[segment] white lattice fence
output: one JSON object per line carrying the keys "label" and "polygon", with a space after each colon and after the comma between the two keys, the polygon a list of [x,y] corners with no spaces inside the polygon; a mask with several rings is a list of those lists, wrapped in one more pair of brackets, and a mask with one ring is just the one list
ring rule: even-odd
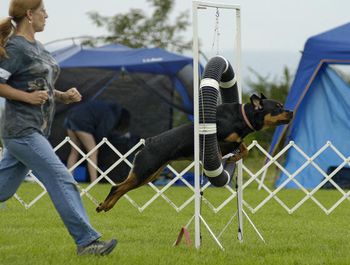
{"label": "white lattice fence", "polygon": [[[310,199],[327,214],[329,214],[341,204],[344,200],[349,199],[350,191],[347,192],[340,187],[332,178],[345,166],[350,164],[350,157],[346,157],[330,142],[328,142],[318,150],[315,154],[310,157],[297,145],[292,141],[273,157],[268,154],[256,141],[253,141],[251,145],[247,148],[250,150],[254,147],[259,149],[267,159],[268,162],[258,171],[254,175],[244,164],[243,167],[244,171],[251,177],[248,180],[244,182],[243,189],[247,188],[253,181],[258,182],[260,187],[262,187],[269,195],[261,201],[256,207],[252,207],[245,200],[244,203],[253,214],[263,207],[266,203],[272,199],[276,200],[287,212],[291,214],[295,211],[308,200]],[[304,197],[297,202],[292,208],[288,207],[277,195],[290,181],[293,181],[304,194]],[[336,201],[332,206],[327,209],[320,201],[315,198],[315,193],[320,190],[323,185],[329,181],[341,195],[341,198]],[[311,190],[307,190],[296,178],[307,166],[313,166],[324,178],[316,187]],[[261,179],[257,178],[273,165],[277,166],[288,178],[279,185],[279,187],[272,191],[264,183],[264,176]],[[305,162],[293,173],[288,172],[278,161],[278,159],[291,149],[293,148],[304,158]],[[333,171],[329,175],[314,161],[328,149],[331,149],[343,162]]]}
{"label": "white lattice fence", "polygon": [[[307,155],[293,142],[291,142],[273,157],[263,148],[259,145],[257,141],[253,141],[248,147],[249,150],[257,149],[266,161],[261,168],[254,173],[243,161],[243,170],[246,177],[243,184],[243,191],[256,182],[262,190],[266,192],[267,196],[262,199],[255,207],[243,199],[243,204],[253,213],[257,212],[269,202],[273,199],[290,214],[294,212],[309,199],[311,200],[327,214],[330,214],[335,209],[344,201],[349,200],[350,191],[346,192],[333,181],[333,176],[346,165],[350,165],[350,157],[345,157],[331,142],[327,142],[322,148],[311,157]],[[132,164],[128,159],[129,156],[135,153],[140,146],[144,144],[143,139],[123,155],[105,138],[92,150],[86,154],[67,137],[57,146],[53,149],[56,151],[66,144],[70,144],[80,153],[82,157],[70,170],[72,171],[82,163],[86,161],[94,166],[99,174],[99,177],[85,188],[76,183],[81,192],[81,196],[86,196],[97,206],[99,202],[91,193],[92,189],[103,179],[107,180],[111,185],[115,185],[112,179],[108,177],[109,173],[122,162],[127,164],[131,169]],[[194,164],[193,162],[180,172],[174,169],[171,165],[167,165],[168,170],[173,173],[174,178],[163,187],[158,187],[151,183],[148,184],[151,188],[154,194],[151,198],[141,205],[138,203],[128,194],[124,195],[128,202],[141,212],[151,205],[156,199],[161,198],[179,212],[189,205],[194,199],[194,188],[183,176],[193,168]],[[119,157],[107,170],[103,171],[89,159],[90,155],[103,145],[106,145]],[[296,176],[302,174],[302,170],[311,164],[325,179],[312,190],[307,190],[297,181]],[[328,149],[333,150],[343,162],[328,176],[314,160]],[[315,193],[328,181],[331,183],[341,195],[341,198],[334,203],[331,207],[327,208],[315,197]],[[297,170],[293,173],[288,172],[278,160],[292,148],[296,149],[305,160],[305,163]],[[295,183],[298,187],[305,194],[293,207],[289,207],[279,196],[280,191],[291,181]],[[182,204],[178,205],[165,194],[168,189],[174,185],[176,181],[182,181],[184,185],[190,192],[189,196]],[[265,174],[268,168],[276,167],[284,173],[288,178],[276,189],[271,189],[264,181]],[[215,214],[221,210],[236,197],[236,191],[228,185],[224,187],[228,194],[227,198],[218,205],[214,205],[210,200],[205,197],[205,192],[204,192],[203,201]],[[28,202],[24,201],[17,193],[14,197],[27,209],[32,206],[46,194],[45,188],[35,177],[31,171],[29,174],[34,177],[35,181],[43,190],[32,201]],[[211,185],[208,181],[201,189],[204,191]]]}

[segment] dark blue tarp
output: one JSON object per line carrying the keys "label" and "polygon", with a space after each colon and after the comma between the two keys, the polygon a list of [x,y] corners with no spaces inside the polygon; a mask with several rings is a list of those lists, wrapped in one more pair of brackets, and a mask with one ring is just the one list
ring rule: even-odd
{"label": "dark blue tarp", "polygon": [[[344,138],[348,138],[345,133],[350,133],[350,129],[348,125],[350,119],[347,115],[349,108],[350,95],[349,88],[343,80],[333,71],[328,67],[333,64],[350,64],[350,23],[341,26],[312,37],[307,40],[297,71],[295,78],[285,103],[285,107],[295,111],[295,117],[289,126],[279,126],[276,130],[270,148],[270,153],[274,153],[277,147],[284,138],[286,143],[292,140],[305,151],[307,155],[312,156],[322,146],[328,141],[334,142],[336,146],[349,155],[350,149],[350,143]],[[299,177],[302,185],[309,188],[317,186],[323,178],[320,174],[311,169],[309,171],[310,166],[301,172],[303,176]],[[301,155],[296,150],[292,150],[288,153],[285,165],[289,172],[293,173],[302,163]],[[329,165],[336,166],[341,162],[332,154],[327,155],[327,151],[324,158],[320,158],[321,162],[321,166],[326,172]],[[287,176],[281,173],[281,178],[277,181],[277,185],[281,185]],[[292,182],[285,187],[296,187]],[[336,128],[338,132],[333,132]],[[343,123],[339,122],[341,119]]]}

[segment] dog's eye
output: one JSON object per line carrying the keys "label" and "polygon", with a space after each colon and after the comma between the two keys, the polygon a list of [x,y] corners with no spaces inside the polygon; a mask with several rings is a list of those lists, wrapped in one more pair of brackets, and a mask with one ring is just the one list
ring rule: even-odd
{"label": "dog's eye", "polygon": [[271,113],[272,116],[275,116],[281,114],[283,111],[283,105],[281,104],[276,104],[275,107]]}
{"label": "dog's eye", "polygon": [[281,113],[280,109],[274,109],[271,113],[272,116],[275,116]]}

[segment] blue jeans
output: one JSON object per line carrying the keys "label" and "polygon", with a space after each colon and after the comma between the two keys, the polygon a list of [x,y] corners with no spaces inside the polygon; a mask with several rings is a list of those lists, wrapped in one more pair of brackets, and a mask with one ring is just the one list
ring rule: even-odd
{"label": "blue jeans", "polygon": [[0,163],[0,201],[5,201],[13,196],[16,191],[30,169],[32,170],[34,174],[44,185],[55,207],[68,230],[78,246],[86,246],[101,236],[90,224],[73,177],[55,153],[51,145],[45,137],[38,133],[34,133],[27,136],[19,138],[2,139],[5,147],[3,157]]}

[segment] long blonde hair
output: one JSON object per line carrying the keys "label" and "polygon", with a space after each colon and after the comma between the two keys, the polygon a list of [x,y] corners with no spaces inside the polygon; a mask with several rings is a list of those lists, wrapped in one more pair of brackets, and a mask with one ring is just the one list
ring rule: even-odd
{"label": "long blonde hair", "polygon": [[11,0],[9,10],[9,17],[6,18],[0,21],[0,57],[6,56],[6,52],[4,48],[8,40],[14,33],[16,29],[16,25],[22,21],[27,15],[27,10],[34,10],[38,8],[41,4],[43,0]]}

